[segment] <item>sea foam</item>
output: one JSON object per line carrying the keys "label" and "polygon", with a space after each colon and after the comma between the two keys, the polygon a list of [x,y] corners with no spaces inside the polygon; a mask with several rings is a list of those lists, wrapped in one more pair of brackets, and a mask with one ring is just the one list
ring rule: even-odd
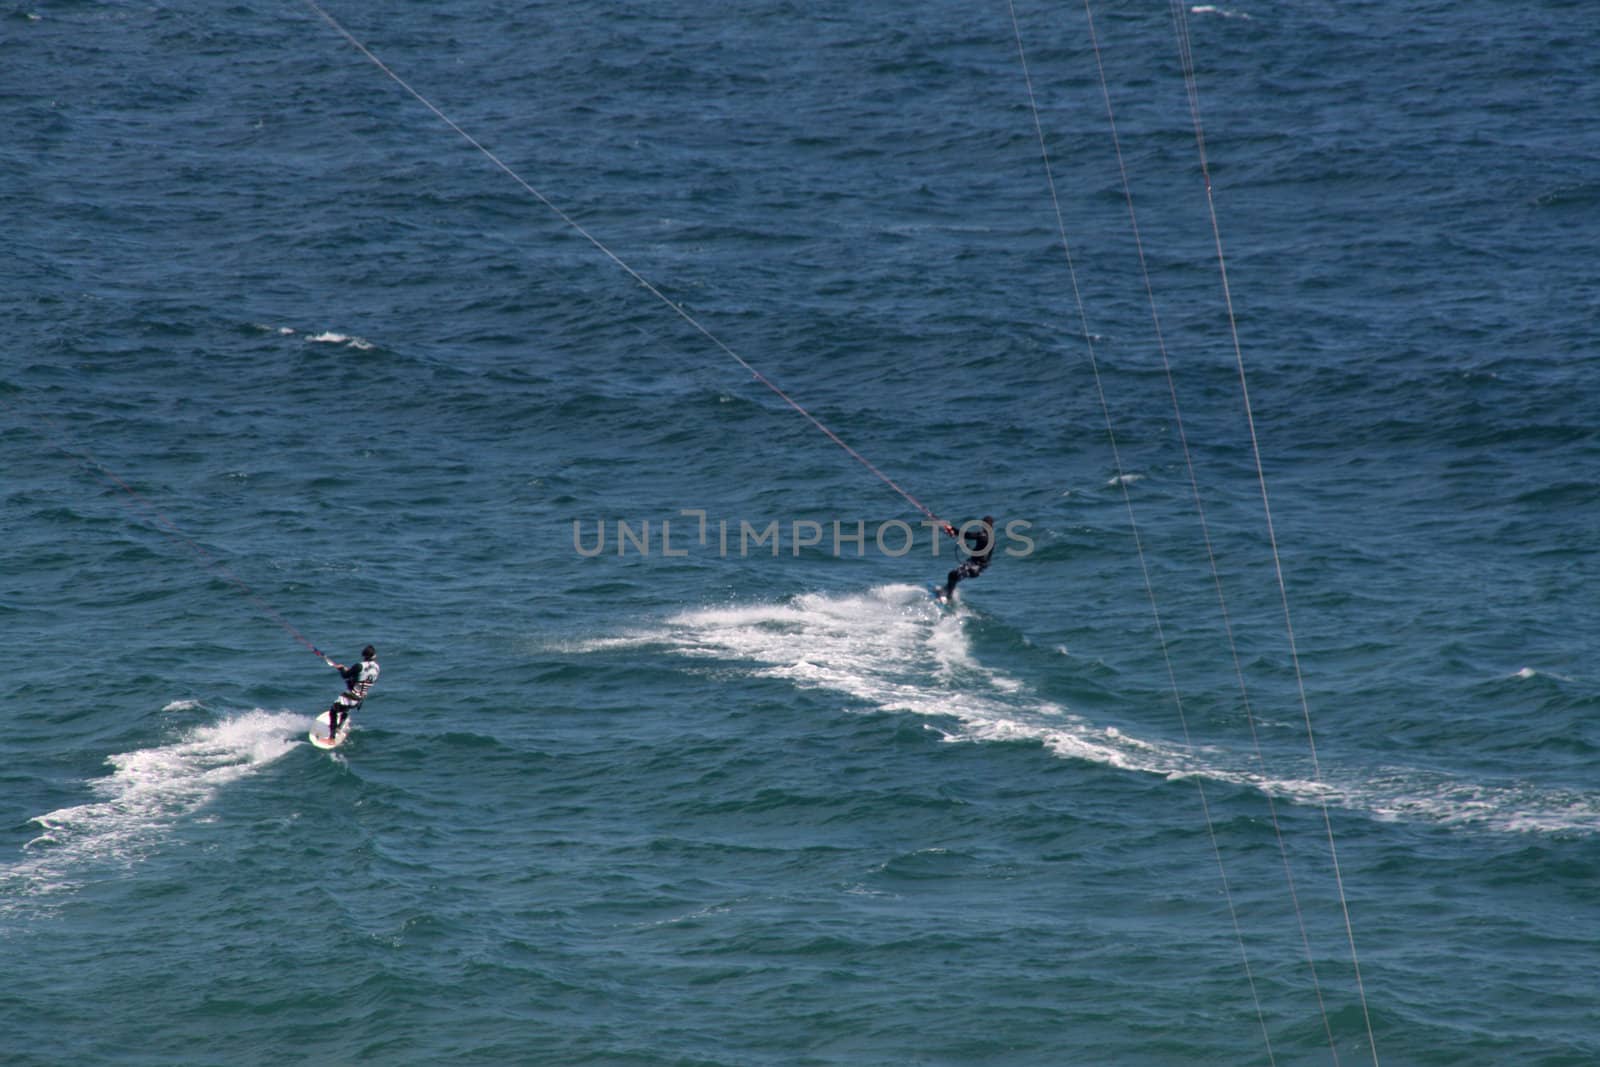
{"label": "sea foam", "polygon": [[[75,885],[89,865],[123,865],[135,862],[164,838],[176,824],[209,803],[223,786],[260,770],[296,747],[311,723],[304,714],[256,710],[191,728],[172,743],[107,756],[112,773],[86,783],[100,799],[33,817],[42,832],[25,846],[23,861],[0,870],[0,887],[7,888],[6,897],[35,896]],[[166,707],[171,710],[194,703],[177,700]]]}
{"label": "sea foam", "polygon": [[934,605],[920,586],[888,585],[848,594],[806,594],[784,601],[687,611],[667,619],[663,629],[587,643],[595,650],[631,643],[664,646],[683,656],[749,663],[754,674],[848,695],[875,709],[931,717],[947,742],[1037,742],[1055,756],[1178,781],[1194,777],[1228,783],[1300,804],[1337,806],[1384,821],[1406,820],[1506,833],[1546,832],[1588,834],[1600,832],[1600,794],[1555,792],[1525,783],[1481,785],[1445,773],[1363,762],[1353,744],[1339,760],[1324,759],[1319,773],[1307,752],[1293,745],[1281,745],[1258,758],[1252,747],[1200,738],[1192,751],[1177,739],[1130,734],[1126,726],[1100,725],[1038,696],[1026,682],[984,666],[970,644],[963,608],[949,614]]}

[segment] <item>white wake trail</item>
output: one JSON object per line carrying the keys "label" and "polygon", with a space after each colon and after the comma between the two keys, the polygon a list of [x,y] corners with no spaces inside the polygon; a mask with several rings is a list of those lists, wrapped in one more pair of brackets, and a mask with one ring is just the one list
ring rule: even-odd
{"label": "white wake trail", "polygon": [[257,710],[191,728],[174,743],[110,755],[106,761],[113,773],[87,783],[100,799],[33,817],[42,832],[25,846],[21,862],[0,868],[0,897],[15,902],[72,888],[89,866],[126,865],[137,861],[171,832],[174,826],[208,804],[223,786],[259,771],[296,747],[310,728],[310,718],[298,713]]}
{"label": "white wake trail", "polygon": [[1315,775],[1300,751],[1270,752],[1265,770],[1243,744],[1203,743],[1192,753],[1176,739],[1136,737],[1114,726],[1096,724],[1053,702],[1039,698],[1025,682],[984,666],[974,654],[961,611],[949,614],[932,604],[924,588],[889,584],[853,594],[805,594],[787,601],[693,610],[668,618],[661,629],[588,643],[573,650],[596,651],[634,644],[661,646],[678,655],[750,664],[753,675],[786,679],[798,687],[844,693],[876,709],[924,716],[952,742],[1037,742],[1054,755],[1172,779],[1196,775],[1308,805],[1331,804],[1381,820],[1417,822],[1506,833],[1600,833],[1600,793],[1553,790],[1528,783],[1477,784],[1443,772],[1381,764],[1362,766],[1333,758]]}

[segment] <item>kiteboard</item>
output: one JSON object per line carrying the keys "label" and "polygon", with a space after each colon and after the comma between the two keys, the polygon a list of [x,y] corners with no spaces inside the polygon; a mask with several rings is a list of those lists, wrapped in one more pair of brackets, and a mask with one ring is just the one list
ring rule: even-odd
{"label": "kiteboard", "polygon": [[934,583],[930,585],[930,592],[935,602],[942,607],[949,607],[952,602],[951,592],[946,586]]}
{"label": "kiteboard", "polygon": [[310,741],[316,746],[323,749],[332,749],[337,747],[346,740],[350,732],[352,718],[347,716],[336,735],[330,740],[328,736],[329,724],[329,712],[325,711],[317,716],[317,728],[312,730],[308,735]]}

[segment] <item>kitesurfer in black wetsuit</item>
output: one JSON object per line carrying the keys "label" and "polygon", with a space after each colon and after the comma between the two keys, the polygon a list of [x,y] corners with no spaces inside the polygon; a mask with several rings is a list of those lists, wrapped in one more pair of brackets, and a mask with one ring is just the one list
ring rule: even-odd
{"label": "kitesurfer in black wetsuit", "polygon": [[952,600],[957,583],[962,579],[977,577],[986,569],[992,560],[995,539],[994,530],[994,520],[992,516],[984,516],[980,527],[960,533],[952,526],[946,525],[944,531],[958,542],[968,557],[947,574],[947,583],[940,592],[942,598]]}
{"label": "kitesurfer in black wetsuit", "polygon": [[373,684],[377,681],[380,671],[374,646],[368,645],[362,650],[362,662],[348,667],[325,659],[328,664],[338,670],[345,682],[346,688],[335,700],[328,710],[329,728],[329,741],[334,740],[340,728],[354,710],[360,707]]}

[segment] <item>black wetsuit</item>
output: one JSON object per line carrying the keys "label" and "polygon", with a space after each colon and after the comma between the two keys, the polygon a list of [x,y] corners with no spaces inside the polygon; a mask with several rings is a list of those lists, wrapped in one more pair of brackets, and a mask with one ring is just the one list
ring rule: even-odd
{"label": "black wetsuit", "polygon": [[949,572],[944,593],[945,597],[953,597],[955,587],[961,579],[979,576],[992,561],[994,536],[992,527],[986,524],[980,524],[977,528],[965,531],[963,538],[969,556],[954,569]]}
{"label": "black wetsuit", "polygon": [[360,707],[371,687],[379,677],[379,666],[374,657],[347,667],[338,667],[347,689],[338,696],[328,710],[330,728],[329,733],[330,738],[334,736],[352,711]]}

